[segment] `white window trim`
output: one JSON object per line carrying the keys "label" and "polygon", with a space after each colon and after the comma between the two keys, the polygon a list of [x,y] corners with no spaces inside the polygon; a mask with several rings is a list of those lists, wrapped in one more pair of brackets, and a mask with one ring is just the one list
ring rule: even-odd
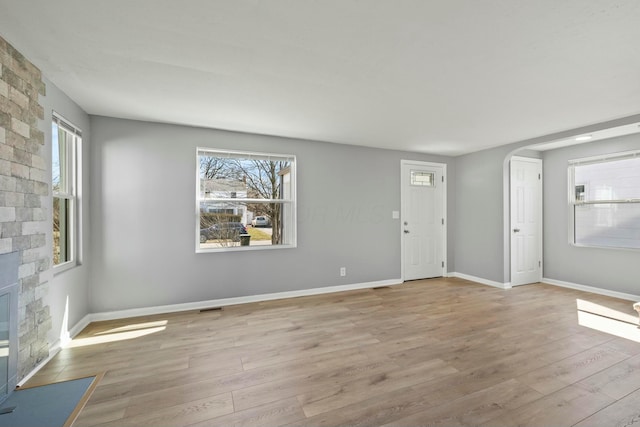
{"label": "white window trim", "polygon": [[[71,167],[67,169],[68,176],[66,177],[70,187],[68,192],[55,192],[52,187],[52,205],[55,198],[70,200],[69,217],[69,221],[71,225],[69,232],[69,242],[71,255],[70,260],[53,266],[53,274],[56,275],[67,271],[80,265],[81,252],[80,237],[80,222],[81,214],[80,199],[81,177],[81,163],[82,131],[62,116],[54,111],[52,115],[52,122],[55,123],[66,131],[74,135],[72,146],[68,151],[68,162]],[[53,250],[53,235],[52,237],[52,252]]]}
{"label": "white window trim", "polygon": [[[591,245],[579,244],[575,242],[575,210],[576,206],[601,204],[606,203],[629,204],[635,204],[640,203],[640,199],[599,200],[581,201],[576,200],[575,195],[575,167],[584,165],[602,163],[640,157],[640,150],[628,151],[569,160],[567,169],[568,177],[568,221],[568,244],[575,247],[603,249],[605,250],[640,251],[640,248],[633,248],[609,246]],[[588,183],[579,183],[585,185],[585,193],[588,187]]]}
{"label": "white window trim", "polygon": [[[289,154],[261,153],[262,152],[228,150],[224,149],[204,147],[196,147],[195,178],[195,233],[194,237],[196,253],[209,253],[253,251],[287,249],[297,248],[297,156]],[[290,172],[291,176],[290,189],[290,198],[284,199],[249,199],[227,198],[216,198],[215,201],[226,202],[233,202],[262,203],[266,204],[270,203],[274,203],[288,204],[292,206],[291,212],[292,242],[288,244],[272,245],[246,246],[238,246],[215,248],[201,248],[199,243],[200,233],[200,202],[206,199],[200,199],[200,164],[199,159],[201,152],[205,152],[218,155],[229,158],[240,157],[262,159],[290,160]]]}

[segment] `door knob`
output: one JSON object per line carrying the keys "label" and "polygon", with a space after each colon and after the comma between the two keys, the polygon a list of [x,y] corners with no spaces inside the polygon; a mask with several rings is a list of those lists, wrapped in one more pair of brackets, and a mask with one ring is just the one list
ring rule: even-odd
{"label": "door knob", "polygon": [[513,232],[516,233],[520,232],[520,229],[519,228],[515,228],[514,227]]}
{"label": "door knob", "polygon": [[410,232],[410,231],[405,229],[404,232],[405,234],[409,234]]}

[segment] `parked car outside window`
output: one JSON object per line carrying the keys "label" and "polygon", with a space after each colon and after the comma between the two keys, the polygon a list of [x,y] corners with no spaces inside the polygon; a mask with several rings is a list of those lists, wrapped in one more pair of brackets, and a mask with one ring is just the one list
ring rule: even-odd
{"label": "parked car outside window", "polygon": [[240,241],[240,234],[247,234],[246,229],[242,223],[236,222],[230,222],[228,223],[219,223],[200,230],[200,242],[204,243],[208,240],[231,240],[235,242]]}
{"label": "parked car outside window", "polygon": [[252,221],[252,226],[257,227],[269,227],[271,226],[271,222],[269,217],[267,216],[256,216]]}

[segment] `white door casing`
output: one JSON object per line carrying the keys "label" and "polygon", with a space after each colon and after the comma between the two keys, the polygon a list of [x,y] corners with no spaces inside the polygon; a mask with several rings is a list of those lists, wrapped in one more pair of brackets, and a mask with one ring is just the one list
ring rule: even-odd
{"label": "white door casing", "polygon": [[510,162],[510,229],[511,237],[510,241],[511,253],[511,285],[515,286],[542,281],[542,159],[518,157],[514,156]]}
{"label": "white door casing", "polygon": [[[444,276],[446,271],[446,165],[444,164],[409,161],[403,160],[401,166],[401,187],[402,209],[401,222],[402,246],[401,252],[403,281]],[[412,172],[415,177],[412,184]]]}

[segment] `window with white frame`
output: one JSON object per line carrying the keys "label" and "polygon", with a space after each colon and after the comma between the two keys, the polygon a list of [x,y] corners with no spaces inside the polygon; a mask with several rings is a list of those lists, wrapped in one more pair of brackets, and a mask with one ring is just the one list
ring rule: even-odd
{"label": "window with white frame", "polygon": [[574,245],[617,248],[640,249],[640,151],[620,153],[605,156],[573,160],[569,162],[569,187],[571,241]]}
{"label": "window with white frame", "polygon": [[196,251],[201,252],[228,250],[263,249],[278,247],[291,247],[296,245],[295,156],[198,148],[197,154]]}
{"label": "window with white frame", "polygon": [[81,140],[81,131],[69,123],[54,115],[52,123],[52,161],[53,239],[53,266],[71,266],[77,263],[77,238],[79,210],[77,189],[78,163]]}

